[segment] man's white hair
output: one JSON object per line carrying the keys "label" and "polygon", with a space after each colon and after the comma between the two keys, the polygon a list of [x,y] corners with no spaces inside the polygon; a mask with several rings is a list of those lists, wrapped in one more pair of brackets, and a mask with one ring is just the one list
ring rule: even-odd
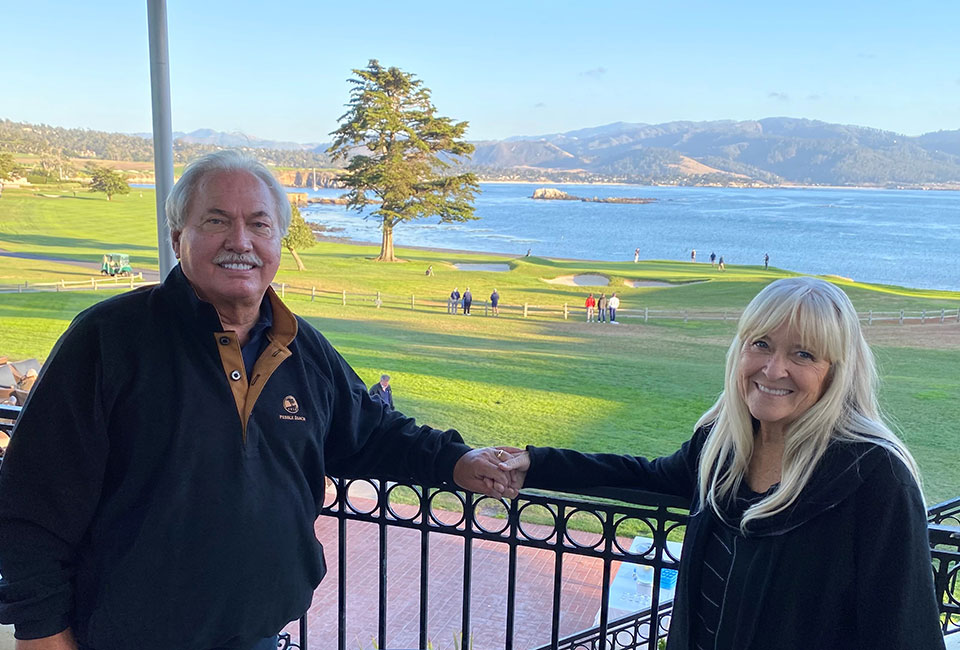
{"label": "man's white hair", "polygon": [[289,228],[292,211],[288,196],[283,187],[266,166],[253,158],[234,150],[221,150],[203,156],[189,163],[167,198],[165,204],[165,208],[168,226],[171,232],[182,231],[185,225],[190,204],[203,178],[210,173],[237,171],[245,171],[255,176],[265,184],[274,200],[281,236],[285,236]]}

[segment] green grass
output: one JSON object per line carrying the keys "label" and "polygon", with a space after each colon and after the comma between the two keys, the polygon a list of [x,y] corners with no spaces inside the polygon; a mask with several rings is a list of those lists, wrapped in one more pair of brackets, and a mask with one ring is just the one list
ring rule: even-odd
{"label": "green grass", "polygon": [[[277,281],[328,292],[349,291],[346,308],[335,293],[321,293],[318,299],[287,293],[287,303],[328,337],[369,385],[383,372],[391,374],[399,409],[439,428],[457,427],[471,444],[557,445],[585,450],[654,455],[669,453],[688,437],[698,416],[713,402],[721,388],[725,350],[734,331],[733,322],[630,321],[618,327],[583,323],[580,307],[588,288],[546,284],[542,279],[587,272],[608,275],[627,308],[739,310],[770,280],[792,274],[782,270],[732,266],[723,275],[704,264],[658,261],[637,264],[522,258],[400,249],[405,262],[389,265],[372,262],[378,248],[325,242],[302,253],[308,271],[300,274],[286,252]],[[955,332],[960,324],[918,326],[874,325],[887,335],[876,349],[884,383],[881,398],[889,417],[897,424],[924,472],[927,501],[940,501],[960,494],[960,432],[960,348],[936,342],[937,333]],[[0,248],[97,262],[105,251],[130,252],[135,267],[156,268],[154,204],[152,191],[135,192],[108,202],[94,193],[49,200],[23,190],[6,190],[0,204]],[[76,313],[110,293],[0,294],[0,356],[44,358]],[[523,319],[513,310],[498,318],[451,316],[423,301],[444,301],[452,286],[471,287],[476,300],[484,300],[495,286],[508,308],[523,304],[576,308],[567,322],[556,313]],[[840,282],[860,310],[957,308],[960,294]],[[0,283],[54,281],[66,273],[89,278],[91,271],[59,263],[0,257]],[[506,273],[456,271],[453,262],[508,262],[513,269]],[[709,280],[661,288],[627,288],[623,279],[651,279],[679,283]],[[356,296],[381,291],[386,305],[379,310]],[[433,264],[435,276],[424,276],[426,265]],[[410,309],[410,294],[416,294],[417,308]],[[397,230],[398,244],[403,242],[403,227]]]}

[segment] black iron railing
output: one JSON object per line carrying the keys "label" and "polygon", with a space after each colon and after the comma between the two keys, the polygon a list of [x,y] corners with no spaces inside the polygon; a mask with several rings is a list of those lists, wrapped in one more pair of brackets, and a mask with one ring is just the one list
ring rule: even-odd
{"label": "black iron railing", "polygon": [[[308,649],[311,622],[335,618],[338,649],[373,646],[380,648],[396,647],[398,623],[387,614],[402,605],[388,588],[388,574],[411,570],[396,553],[391,540],[412,535],[419,566],[409,581],[415,584],[415,613],[399,625],[416,625],[416,641],[406,641],[405,646],[472,648],[477,637],[477,648],[588,650],[621,649],[654,650],[667,632],[672,604],[662,586],[668,571],[677,570],[679,558],[667,541],[680,541],[689,515],[681,499],[633,490],[594,490],[573,496],[527,492],[511,501],[420,486],[364,480],[331,480],[318,526],[335,528],[320,535],[330,548],[334,533],[337,541],[336,553],[328,553],[337,570],[320,588],[329,591],[336,582],[336,603],[311,620],[309,614],[300,619],[296,643],[289,632],[281,636],[280,648]],[[944,634],[960,633],[960,497],[931,507],[928,512],[933,569]],[[451,644],[429,637],[430,584],[441,572],[459,572],[459,629]],[[563,566],[582,561],[599,563],[599,576],[586,600],[598,615],[571,631],[564,603],[570,596]],[[631,613],[611,611],[611,587],[614,582],[614,566],[648,567],[652,578],[648,598]],[[376,600],[349,603],[348,592],[359,568],[347,560],[356,545],[373,552],[376,577]],[[474,605],[475,590],[489,571],[484,558],[492,554],[505,559],[502,607],[495,611],[481,601]],[[431,565],[431,550],[454,538],[462,546],[456,567]],[[369,620],[375,608],[376,616],[363,639],[347,637],[351,618],[361,614]],[[9,431],[20,409],[0,404],[0,430]],[[359,544],[348,532],[355,526],[376,534],[376,542],[369,533]],[[531,564],[548,565],[550,577],[530,575]],[[544,638],[533,638],[525,632],[535,623],[545,630]],[[534,580],[544,584],[533,595],[533,606],[529,586]],[[326,648],[332,629],[315,640]],[[649,543],[631,549],[631,541],[650,539]],[[474,637],[481,628],[487,636]]]}
{"label": "black iron railing", "polygon": [[[338,545],[338,649],[344,650],[356,642],[346,636],[351,612],[346,601],[350,577],[347,567],[348,522],[365,522],[376,525],[380,552],[378,559],[378,600],[376,648],[393,647],[387,616],[390,603],[387,592],[388,542],[395,528],[419,531],[418,648],[437,642],[428,635],[429,586],[431,577],[430,552],[435,536],[453,536],[462,540],[459,638],[463,648],[470,648],[474,626],[471,598],[476,543],[501,545],[507,563],[502,635],[485,638],[483,647],[492,642],[509,650],[539,646],[547,648],[614,647],[607,642],[608,635],[616,635],[616,648],[657,648],[657,640],[665,636],[669,614],[661,586],[665,570],[677,571],[679,558],[667,545],[668,538],[680,541],[688,516],[683,499],[629,490],[598,490],[575,498],[528,492],[511,501],[405,484],[333,480],[322,514],[337,519]],[[583,646],[576,634],[563,636],[560,626],[565,563],[575,557],[592,558],[600,564],[600,580],[593,591],[600,597],[589,604],[599,614],[583,628],[593,629],[599,641]],[[518,587],[524,576],[518,554],[528,551],[538,552],[540,564],[547,557],[552,568],[547,594],[542,594],[546,611],[537,611],[550,637],[534,644],[517,633]],[[644,604],[632,607],[645,612],[640,616],[620,616],[611,621],[610,596],[614,562],[649,567],[650,583]],[[519,623],[528,628],[529,619]]]}
{"label": "black iron railing", "polygon": [[935,505],[928,510],[929,531],[935,584],[942,620],[942,629],[945,635],[960,632],[960,561],[960,496],[951,500]]}

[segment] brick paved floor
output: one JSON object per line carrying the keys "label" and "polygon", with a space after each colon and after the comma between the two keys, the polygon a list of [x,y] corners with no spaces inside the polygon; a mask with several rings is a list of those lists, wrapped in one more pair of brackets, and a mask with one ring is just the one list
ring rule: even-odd
{"label": "brick paved floor", "polygon": [[[347,647],[356,650],[375,648],[378,614],[378,525],[350,520],[347,524],[348,587],[347,592]],[[387,616],[387,648],[418,648],[419,636],[420,531],[391,527],[388,531],[387,577],[388,591]],[[436,650],[452,649],[461,627],[463,577],[463,539],[449,535],[435,534],[429,535],[428,638]],[[490,650],[504,647],[508,550],[506,543],[474,540],[471,585],[473,650]],[[519,548],[518,561],[514,647],[520,650],[550,643],[553,580],[555,562],[553,552]],[[592,627],[600,605],[602,562],[598,559],[564,555],[559,628],[560,637]],[[320,516],[316,528],[318,538],[325,546],[329,572],[315,594],[309,613],[309,649],[318,650],[336,649],[338,597],[337,519]],[[296,638],[296,624],[288,628]],[[619,564],[614,562],[611,576]],[[351,502],[361,505],[352,495]]]}

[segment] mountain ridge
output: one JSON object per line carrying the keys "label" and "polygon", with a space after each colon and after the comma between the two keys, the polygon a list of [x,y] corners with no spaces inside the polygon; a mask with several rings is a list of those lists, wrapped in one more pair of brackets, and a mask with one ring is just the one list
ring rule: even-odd
{"label": "mountain ridge", "polygon": [[[621,122],[535,136],[513,136],[505,139],[473,141],[475,152],[469,159],[451,160],[457,167],[477,173],[482,180],[525,180],[541,182],[615,182],[694,185],[834,185],[839,186],[960,188],[960,130],[930,132],[915,137],[865,126],[831,123],[803,118],[770,117],[757,120],[676,121],[657,124]],[[0,151],[107,159],[151,160],[150,134],[121,134],[18,123],[0,119]],[[238,147],[271,164],[292,167],[333,167],[323,143],[301,143],[265,139],[245,133],[199,129],[175,134],[175,157],[183,161],[217,148]]]}

